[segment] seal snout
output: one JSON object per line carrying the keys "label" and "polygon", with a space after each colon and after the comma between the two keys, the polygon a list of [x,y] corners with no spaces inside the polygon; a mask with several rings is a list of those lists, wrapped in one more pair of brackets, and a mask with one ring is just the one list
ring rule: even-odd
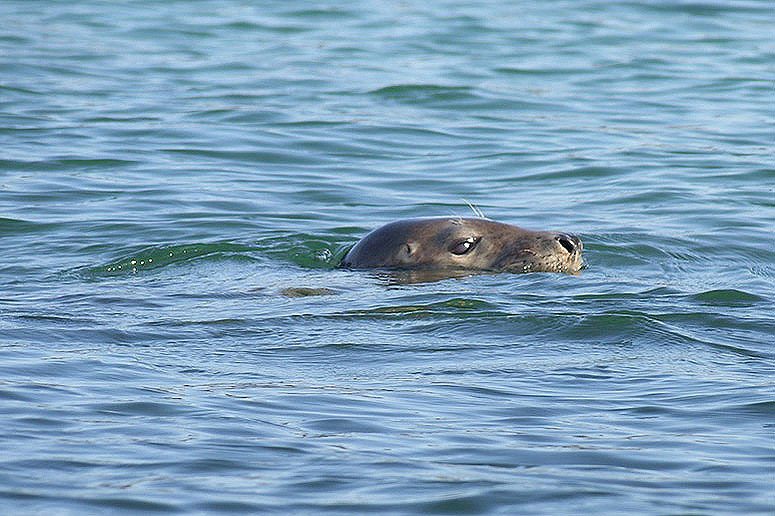
{"label": "seal snout", "polygon": [[558,242],[569,254],[573,254],[576,252],[581,250],[582,246],[581,241],[578,236],[571,234],[563,233],[559,233],[554,237]]}

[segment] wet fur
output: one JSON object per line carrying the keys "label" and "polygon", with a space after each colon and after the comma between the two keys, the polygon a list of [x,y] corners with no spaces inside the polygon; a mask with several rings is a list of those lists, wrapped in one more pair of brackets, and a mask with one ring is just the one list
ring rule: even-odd
{"label": "wet fur", "polygon": [[[529,230],[483,218],[445,217],[447,218],[406,219],[390,223],[375,230],[368,234],[350,250],[342,261],[341,266],[352,268],[389,268],[410,270],[429,269],[446,270],[475,270],[505,272],[554,272],[577,273],[582,266],[581,253],[583,246],[579,238],[567,233]],[[475,239],[477,243],[468,251],[462,254],[452,253],[453,249],[468,238]]]}

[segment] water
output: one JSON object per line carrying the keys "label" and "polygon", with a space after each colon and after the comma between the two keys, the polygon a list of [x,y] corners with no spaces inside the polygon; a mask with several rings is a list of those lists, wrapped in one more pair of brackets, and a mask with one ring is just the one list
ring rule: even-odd
{"label": "water", "polygon": [[[231,1],[115,2],[4,1],[0,5],[0,382],[0,514],[428,514],[771,515],[775,507],[775,194],[772,5],[767,1],[647,2],[340,2],[325,4]],[[580,274],[489,274],[413,284],[386,273],[345,271],[334,267],[349,246],[377,225],[407,216],[468,215],[468,201],[498,220],[531,228],[571,231],[582,236],[588,267]]]}

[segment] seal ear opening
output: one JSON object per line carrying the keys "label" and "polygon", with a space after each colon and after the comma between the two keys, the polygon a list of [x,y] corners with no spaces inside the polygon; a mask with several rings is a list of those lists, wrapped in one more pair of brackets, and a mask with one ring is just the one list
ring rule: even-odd
{"label": "seal ear opening", "polygon": [[414,251],[415,250],[413,245],[410,243],[408,242],[404,244],[404,250],[407,255],[412,255]]}

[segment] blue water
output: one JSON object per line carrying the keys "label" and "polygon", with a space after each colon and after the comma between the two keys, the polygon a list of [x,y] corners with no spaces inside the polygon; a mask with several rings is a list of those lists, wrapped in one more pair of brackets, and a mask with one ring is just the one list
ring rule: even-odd
{"label": "blue water", "polygon": [[[775,510],[775,15],[769,1],[511,2],[249,2],[244,0],[83,2],[2,0],[0,15],[0,515],[154,514],[511,515],[772,515]],[[395,274],[336,269],[337,262],[360,237],[381,224],[404,217],[468,215],[470,202],[494,219],[530,228],[574,232],[584,240],[586,267],[581,274],[485,274],[420,282]]]}

